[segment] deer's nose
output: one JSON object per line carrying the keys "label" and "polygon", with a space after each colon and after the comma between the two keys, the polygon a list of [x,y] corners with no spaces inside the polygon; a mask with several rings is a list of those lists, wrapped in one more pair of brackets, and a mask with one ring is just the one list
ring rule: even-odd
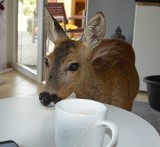
{"label": "deer's nose", "polygon": [[56,103],[62,99],[60,98],[55,94],[51,94],[47,92],[43,92],[39,94],[39,99],[42,105],[46,106],[50,106],[48,105],[52,102]]}
{"label": "deer's nose", "polygon": [[51,103],[49,102],[52,102],[51,95],[47,92],[43,92],[39,94],[39,99],[42,105],[47,106]]}

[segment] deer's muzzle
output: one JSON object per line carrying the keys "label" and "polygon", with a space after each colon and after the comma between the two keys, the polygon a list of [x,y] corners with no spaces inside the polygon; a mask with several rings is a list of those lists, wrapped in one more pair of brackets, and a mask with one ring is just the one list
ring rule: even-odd
{"label": "deer's muzzle", "polygon": [[51,94],[47,92],[43,92],[39,94],[39,99],[42,105],[47,106],[45,107],[49,106],[49,105],[52,101],[54,104],[61,100],[61,98],[60,98],[55,94]]}

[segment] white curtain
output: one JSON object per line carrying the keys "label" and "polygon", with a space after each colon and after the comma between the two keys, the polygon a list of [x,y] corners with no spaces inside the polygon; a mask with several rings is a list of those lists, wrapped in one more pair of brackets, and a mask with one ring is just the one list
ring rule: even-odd
{"label": "white curtain", "polygon": [[6,19],[6,7],[5,7],[6,3],[5,1],[3,4],[5,8],[4,10],[2,12],[0,9],[0,73],[4,73],[2,72],[6,70],[6,60],[7,56],[6,53],[7,55],[6,42],[6,34],[7,36],[6,27],[7,24]]}

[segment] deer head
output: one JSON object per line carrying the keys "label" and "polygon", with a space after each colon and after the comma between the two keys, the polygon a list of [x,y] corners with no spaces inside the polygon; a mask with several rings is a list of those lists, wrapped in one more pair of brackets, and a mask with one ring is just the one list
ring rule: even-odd
{"label": "deer head", "polygon": [[66,34],[63,29],[54,17],[50,15],[46,7],[45,12],[45,22],[46,32],[47,32],[50,39],[55,45],[53,52],[52,52],[47,56],[45,61],[46,67],[46,85],[44,91],[39,95],[40,100],[44,105],[48,105],[50,101],[50,99],[55,102],[59,100],[60,99],[64,99],[69,96],[72,92],[74,92],[77,87],[81,81],[82,80],[84,79],[85,75],[86,69],[90,68],[91,64],[89,57],[92,50],[94,48],[100,44],[104,37],[106,28],[104,15],[100,12],[96,13],[94,17],[90,20],[87,26],[85,27],[84,32],[82,38],[78,41],[74,41],[70,39],[69,38]]}

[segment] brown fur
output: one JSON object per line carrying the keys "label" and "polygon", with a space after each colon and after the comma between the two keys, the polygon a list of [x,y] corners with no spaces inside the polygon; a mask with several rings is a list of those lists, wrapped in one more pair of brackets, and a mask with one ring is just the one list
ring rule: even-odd
{"label": "brown fur", "polygon": [[[70,40],[67,36],[63,35],[60,39],[52,40],[55,44],[54,51],[47,57],[49,62],[49,67],[46,67],[47,78],[45,90],[51,94],[55,94],[63,99],[67,98],[73,91],[78,98],[84,98],[91,99],[105,103],[117,106],[130,111],[132,106],[132,103],[138,91],[139,85],[139,78],[135,66],[135,55],[132,47],[127,43],[123,41],[119,40],[112,39],[108,40],[103,40],[104,33],[105,29],[104,17],[101,13],[97,13],[95,17],[93,17],[87,26],[84,32],[84,35],[81,41],[76,41]],[[79,67],[77,71],[70,71],[69,66],[73,63],[78,63]],[[57,22],[54,27],[56,32],[55,34],[58,34],[60,30],[58,25],[58,30],[56,30]],[[53,35],[51,38],[59,38]],[[95,41],[97,33],[98,40]],[[63,34],[63,30],[61,30],[61,34]]]}

